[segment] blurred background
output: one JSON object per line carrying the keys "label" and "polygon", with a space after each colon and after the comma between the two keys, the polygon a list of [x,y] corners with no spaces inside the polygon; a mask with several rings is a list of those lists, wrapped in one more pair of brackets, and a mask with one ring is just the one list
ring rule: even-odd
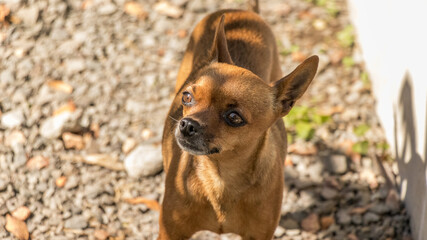
{"label": "blurred background", "polygon": [[[160,145],[163,125],[172,98],[176,75],[192,29],[207,13],[223,8],[247,9],[247,2],[243,0],[214,1],[210,0],[141,0],[137,1],[117,0],[0,0],[0,239],[157,239],[158,219],[164,180]],[[318,74],[304,97],[284,119],[288,130],[289,154],[285,161],[285,189],[280,223],[275,232],[275,239],[412,239],[408,213],[400,199],[398,188],[401,182],[398,165],[376,112],[376,102],[355,29],[350,20],[347,2],[342,0],[260,0],[261,15],[272,28],[277,40],[283,72],[288,73],[307,57],[316,54],[321,58]],[[193,239],[237,239],[231,235],[218,236],[203,232],[195,235]]]}

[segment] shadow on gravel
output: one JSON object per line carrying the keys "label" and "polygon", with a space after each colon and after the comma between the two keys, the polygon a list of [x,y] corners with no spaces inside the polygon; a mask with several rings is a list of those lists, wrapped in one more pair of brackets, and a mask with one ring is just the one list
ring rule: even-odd
{"label": "shadow on gravel", "polygon": [[[331,148],[325,148],[316,156],[303,156],[291,155],[294,164],[285,168],[285,185],[284,202],[282,206],[282,215],[279,225],[283,230],[283,235],[276,231],[276,239],[410,239],[410,230],[408,226],[409,219],[403,206],[396,195],[391,194],[382,177],[377,175],[379,171],[374,162],[370,163],[371,167],[367,168],[356,164],[347,157]],[[331,162],[341,164],[348,164],[345,171],[337,173],[328,160],[338,157],[342,162]],[[372,179],[378,178],[377,182]]]}

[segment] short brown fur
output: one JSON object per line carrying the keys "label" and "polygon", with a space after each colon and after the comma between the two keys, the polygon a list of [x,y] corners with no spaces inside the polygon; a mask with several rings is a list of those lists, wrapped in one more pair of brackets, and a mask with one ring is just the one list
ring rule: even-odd
{"label": "short brown fur", "polygon": [[[287,139],[282,117],[288,113],[295,102],[305,91],[316,73],[318,62],[317,56],[309,58],[287,76],[282,78],[274,36],[267,24],[254,12],[239,10],[222,10],[206,16],[194,29],[178,74],[174,99],[165,124],[163,138],[163,148],[164,168],[166,173],[165,192],[160,218],[159,240],[176,239],[189,239],[196,231],[207,230],[218,233],[235,233],[241,235],[243,239],[271,239],[279,220],[283,191],[283,164],[286,154]],[[237,113],[244,124],[240,126],[232,126],[225,121],[230,111]],[[190,96],[191,104],[182,103],[183,96]],[[194,124],[196,130],[189,130],[186,120]]]}

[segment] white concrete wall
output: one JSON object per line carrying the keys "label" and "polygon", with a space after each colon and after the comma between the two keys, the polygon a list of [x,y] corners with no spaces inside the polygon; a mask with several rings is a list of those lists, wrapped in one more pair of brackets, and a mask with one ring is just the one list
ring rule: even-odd
{"label": "white concrete wall", "polygon": [[370,74],[374,93],[377,100],[377,111],[398,164],[402,180],[401,189],[401,195],[411,216],[411,226],[414,239],[419,240],[427,240],[427,171],[426,167],[427,149],[427,31],[427,0],[348,0],[351,18],[356,29],[357,41],[361,46],[367,69]]}

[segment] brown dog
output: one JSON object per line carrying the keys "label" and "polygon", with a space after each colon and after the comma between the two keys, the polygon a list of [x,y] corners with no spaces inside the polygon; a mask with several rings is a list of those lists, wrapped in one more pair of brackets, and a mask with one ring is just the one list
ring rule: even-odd
{"label": "brown dog", "polygon": [[279,220],[283,191],[283,168],[287,145],[287,138],[282,119],[291,109],[295,102],[305,92],[317,71],[318,57],[314,56],[306,60],[287,76],[282,78],[274,36],[267,24],[254,12],[239,10],[222,10],[206,16],[194,29],[178,74],[175,97],[165,124],[163,139],[163,154],[166,177],[164,200],[160,217],[159,240],[174,239],[189,239],[196,231],[207,230],[218,233],[237,233],[245,239],[271,239]]}

